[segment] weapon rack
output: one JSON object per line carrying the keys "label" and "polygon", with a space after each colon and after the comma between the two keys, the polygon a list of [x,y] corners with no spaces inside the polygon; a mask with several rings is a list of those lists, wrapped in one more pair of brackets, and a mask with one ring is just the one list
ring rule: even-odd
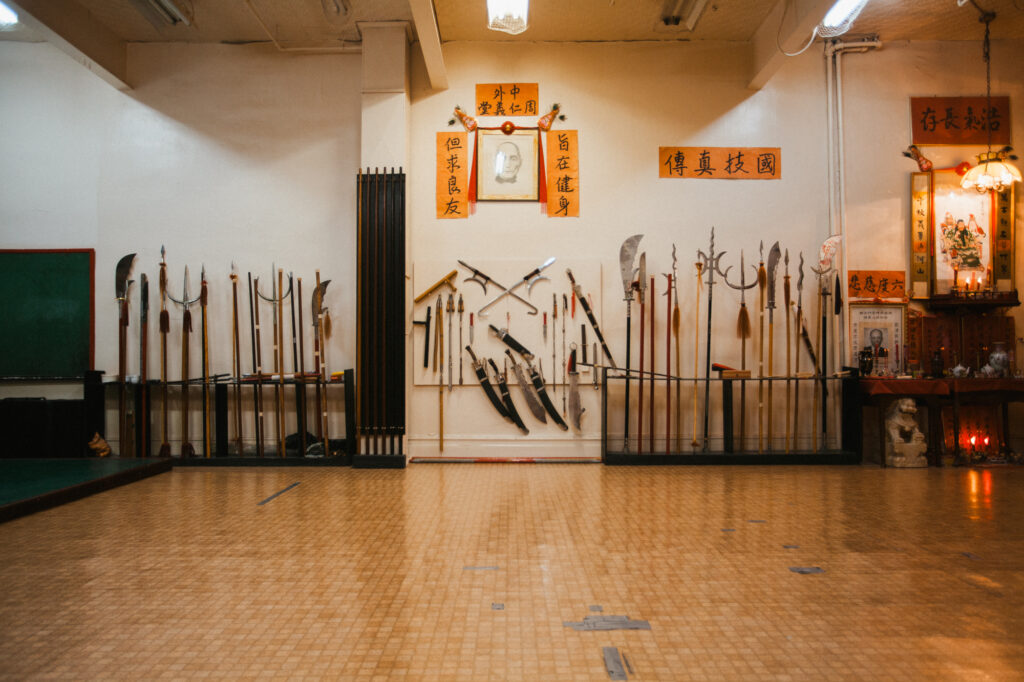
{"label": "weapon rack", "polygon": [[[254,451],[239,455],[235,450],[229,411],[229,395],[236,387],[244,391],[240,396],[244,405],[252,401],[246,394],[255,384],[266,392],[280,385],[278,381],[231,380],[211,382],[207,386],[211,394],[211,451],[205,452],[205,433],[195,440],[198,446],[195,457],[172,457],[176,465],[271,465],[312,465],[343,466],[352,464],[356,440],[349,435],[355,433],[355,371],[348,368],[341,381],[319,381],[315,379],[300,382],[285,378],[284,386],[293,386],[304,382],[308,391],[318,387],[324,390],[342,391],[345,416],[345,439],[330,438],[332,456],[320,457],[304,457],[300,448],[288,449],[286,457],[277,451],[277,439],[269,432],[264,439],[266,447],[261,457],[258,444]],[[160,446],[159,429],[159,389],[163,384],[155,379],[144,384],[131,383],[127,385],[136,418],[131,451],[138,457],[156,457]],[[143,415],[149,436],[144,443],[137,415]],[[202,382],[193,380],[189,384],[189,391],[202,391]],[[180,393],[182,381],[168,381],[167,385]],[[101,392],[93,397],[93,402],[99,402],[101,414],[103,397]],[[107,382],[104,387],[118,387],[119,382]],[[121,444],[118,456],[126,456],[125,448]],[[98,431],[104,436],[108,433],[104,424]],[[337,399],[331,401],[332,411],[336,411]],[[308,431],[310,414],[306,414],[305,420]],[[87,409],[90,398],[86,395]],[[297,424],[294,432],[299,433]]]}
{"label": "weapon rack", "polygon": [[[810,436],[814,428],[818,429],[818,448],[785,451],[782,445],[784,438],[784,422],[776,420],[774,431],[774,446],[758,448],[757,417],[757,395],[759,382],[774,382],[777,402],[785,389],[787,378],[684,378],[644,373],[645,392],[649,381],[655,381],[655,413],[664,418],[666,382],[671,382],[673,407],[675,411],[675,387],[682,387],[682,435],[678,437],[673,427],[667,443],[664,422],[657,423],[653,450],[649,445],[650,431],[643,431],[643,448],[639,447],[635,428],[630,430],[628,450],[623,437],[623,410],[609,411],[609,394],[621,405],[625,396],[626,373],[621,369],[602,368],[601,461],[608,465],[695,464],[858,464],[862,456],[861,406],[857,372],[852,370],[848,376],[827,378],[813,377],[787,379],[800,384],[801,402],[810,403],[815,384],[828,391],[814,415],[809,409],[802,412],[799,437],[803,440]],[[711,396],[720,400],[719,408],[723,429],[722,434],[710,434],[709,441],[722,442],[720,450],[705,447],[703,434],[698,424],[698,436],[693,435],[691,418],[694,407],[692,397],[695,384],[703,391],[705,381],[710,382]],[[737,422],[740,387],[745,382],[747,389],[745,442],[739,443]],[[833,430],[824,433],[820,426],[823,414],[833,423],[837,408],[840,412],[838,441]],[[633,369],[629,374],[634,391],[639,372]],[[828,442],[837,442],[840,447],[827,447]],[[698,407],[703,408],[703,400],[698,397]],[[630,409],[631,419],[636,419],[635,412]]]}

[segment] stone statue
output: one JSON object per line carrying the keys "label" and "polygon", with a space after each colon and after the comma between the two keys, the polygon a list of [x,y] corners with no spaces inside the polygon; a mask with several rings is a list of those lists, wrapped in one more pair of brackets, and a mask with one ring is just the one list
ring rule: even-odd
{"label": "stone statue", "polygon": [[916,420],[917,409],[914,400],[909,398],[902,398],[895,401],[887,411],[885,424],[886,432],[886,466],[904,468],[927,467],[928,463],[924,454],[928,448],[925,437],[921,431]]}

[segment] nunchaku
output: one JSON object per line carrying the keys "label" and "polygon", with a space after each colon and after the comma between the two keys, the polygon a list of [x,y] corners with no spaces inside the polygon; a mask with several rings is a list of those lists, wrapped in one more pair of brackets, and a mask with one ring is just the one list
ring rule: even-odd
{"label": "nunchaku", "polygon": [[127,332],[129,321],[128,289],[133,281],[128,279],[136,254],[132,253],[121,258],[116,265],[115,274],[115,294],[119,310],[118,333],[118,396],[119,432],[119,446],[122,456],[127,456],[131,451],[127,414]]}
{"label": "nunchaku", "polygon": [[189,368],[190,354],[189,342],[192,329],[192,319],[190,306],[198,301],[200,297],[189,298],[189,284],[188,267],[185,265],[182,296],[181,300],[174,298],[168,291],[168,297],[174,302],[182,306],[182,343],[181,347],[182,357],[181,371],[182,399],[182,433],[181,458],[191,457],[195,455],[195,451],[189,439],[189,396],[190,372]]}

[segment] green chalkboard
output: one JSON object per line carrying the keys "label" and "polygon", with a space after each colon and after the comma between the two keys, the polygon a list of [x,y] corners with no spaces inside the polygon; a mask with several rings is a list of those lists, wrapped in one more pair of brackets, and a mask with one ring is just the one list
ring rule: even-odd
{"label": "green chalkboard", "polygon": [[0,250],[0,309],[2,313],[0,340],[0,378],[33,377],[76,377],[93,368],[94,348],[94,251],[90,249],[66,250]]}

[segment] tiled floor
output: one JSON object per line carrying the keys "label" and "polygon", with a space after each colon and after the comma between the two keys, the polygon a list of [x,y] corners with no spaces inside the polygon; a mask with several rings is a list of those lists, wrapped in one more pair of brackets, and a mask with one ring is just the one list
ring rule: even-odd
{"label": "tiled floor", "polygon": [[[1024,678],[1024,469],[888,471],[872,467],[712,467],[612,468],[595,465],[418,464],[403,471],[299,469],[181,469],[0,526],[0,677],[7,679],[184,679],[207,678],[502,680],[607,680],[601,647],[614,646],[629,657],[635,680],[743,679],[870,680],[1007,680]],[[589,615],[623,615],[649,621],[651,630],[578,632],[562,625]],[[825,573],[801,575],[790,567],[820,567]],[[261,505],[257,504],[295,482],[299,484]]]}

